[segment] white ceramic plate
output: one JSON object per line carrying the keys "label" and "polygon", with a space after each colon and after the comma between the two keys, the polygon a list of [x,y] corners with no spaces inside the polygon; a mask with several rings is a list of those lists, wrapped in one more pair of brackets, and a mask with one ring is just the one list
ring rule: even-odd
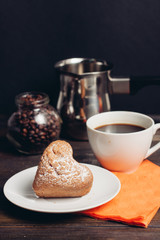
{"label": "white ceramic plate", "polygon": [[107,170],[103,168],[94,165],[84,164],[89,167],[93,174],[93,185],[90,192],[86,195],[81,197],[73,198],[37,198],[32,189],[32,184],[36,173],[37,167],[29,168],[18,173],[13,176],[5,183],[4,188],[4,193],[7,199],[14,204],[18,206],[26,209],[40,212],[57,213],[63,213],[76,212],[85,210],[93,208],[101,205],[111,200],[117,195],[120,190],[121,185],[119,179],[113,174]]}

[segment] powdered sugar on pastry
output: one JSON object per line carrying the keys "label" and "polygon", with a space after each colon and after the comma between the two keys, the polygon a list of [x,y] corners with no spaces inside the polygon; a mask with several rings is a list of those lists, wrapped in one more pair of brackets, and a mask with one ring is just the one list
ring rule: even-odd
{"label": "powdered sugar on pastry", "polygon": [[42,184],[46,181],[51,184],[61,185],[64,187],[69,184],[73,185],[75,181],[74,180],[82,181],[83,182],[88,175],[89,173],[85,167],[77,163],[74,159],[70,159],[67,155],[67,157],[61,157],[61,156],[52,161],[46,161],[46,159],[44,158],[42,158],[42,163],[44,160],[45,164],[42,165],[40,170],[39,171],[39,176],[37,179],[37,185],[41,185]]}
{"label": "powdered sugar on pastry", "polygon": [[73,158],[72,153],[73,155],[72,149],[69,143],[59,140],[52,143],[47,147],[42,156],[37,171],[33,185],[33,189],[38,196],[49,197],[77,196],[81,196],[85,194],[90,191],[92,184],[93,180],[93,176],[90,170],[85,166],[79,163]]}

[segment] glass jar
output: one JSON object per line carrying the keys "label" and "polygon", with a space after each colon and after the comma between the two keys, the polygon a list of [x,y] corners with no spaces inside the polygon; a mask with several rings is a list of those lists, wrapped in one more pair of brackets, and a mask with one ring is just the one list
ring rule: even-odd
{"label": "glass jar", "polygon": [[49,143],[59,138],[61,127],[61,121],[59,116],[57,112],[49,103],[49,98],[47,94],[39,92],[25,92],[16,96],[15,100],[18,110],[12,114],[8,121],[8,127],[7,136],[10,141],[16,148],[19,151],[26,154],[38,154],[42,153],[44,149],[48,146]]}

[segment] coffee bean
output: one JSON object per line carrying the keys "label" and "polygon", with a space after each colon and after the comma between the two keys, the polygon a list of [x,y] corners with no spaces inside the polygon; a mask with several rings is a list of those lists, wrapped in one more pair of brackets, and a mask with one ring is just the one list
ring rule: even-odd
{"label": "coffee bean", "polygon": [[27,116],[27,114],[23,113],[22,116],[24,118],[28,117]]}
{"label": "coffee bean", "polygon": [[46,132],[40,132],[40,134],[38,135],[42,136],[46,135]]}
{"label": "coffee bean", "polygon": [[36,129],[36,125],[31,123],[31,125],[30,123],[31,128],[35,130]]}
{"label": "coffee bean", "polygon": [[39,129],[41,130],[45,127],[43,125],[39,125]]}
{"label": "coffee bean", "polygon": [[33,135],[34,138],[38,138],[38,135],[36,134]]}
{"label": "coffee bean", "polygon": [[28,132],[26,128],[25,127],[22,131],[25,133],[27,133]]}
{"label": "coffee bean", "polygon": [[45,139],[45,136],[41,136],[41,139]]}
{"label": "coffee bean", "polygon": [[55,137],[55,134],[57,133],[53,132],[51,134],[52,137]]}
{"label": "coffee bean", "polygon": [[35,133],[34,129],[33,131],[32,129],[30,132],[31,135],[34,135]]}
{"label": "coffee bean", "polygon": [[34,124],[35,124],[35,120],[33,119],[32,118],[30,122]]}
{"label": "coffee bean", "polygon": [[37,129],[36,127],[35,132],[38,133],[39,131],[38,127]]}

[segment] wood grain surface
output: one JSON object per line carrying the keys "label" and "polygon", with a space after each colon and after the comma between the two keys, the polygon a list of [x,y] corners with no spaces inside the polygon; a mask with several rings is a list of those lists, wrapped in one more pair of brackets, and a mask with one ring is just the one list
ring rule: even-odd
{"label": "wood grain surface", "polygon": [[[23,209],[12,204],[6,199],[3,193],[3,187],[6,181],[14,174],[24,169],[37,165],[40,159],[40,155],[35,155],[29,156],[23,155],[14,150],[5,137],[5,125],[1,121],[0,128],[0,239],[30,239],[28,240],[43,239],[47,240],[50,239],[160,239],[160,210],[155,216],[147,229],[136,227],[126,225],[122,223],[94,219],[86,216],[80,215],[76,213],[72,214],[51,214],[35,212]],[[99,165],[91,150],[88,142],[73,141],[69,141],[73,147],[74,153],[74,158],[79,162]],[[156,164],[160,165],[160,149],[148,159],[152,160]],[[160,139],[156,136],[154,143],[155,143]]]}

